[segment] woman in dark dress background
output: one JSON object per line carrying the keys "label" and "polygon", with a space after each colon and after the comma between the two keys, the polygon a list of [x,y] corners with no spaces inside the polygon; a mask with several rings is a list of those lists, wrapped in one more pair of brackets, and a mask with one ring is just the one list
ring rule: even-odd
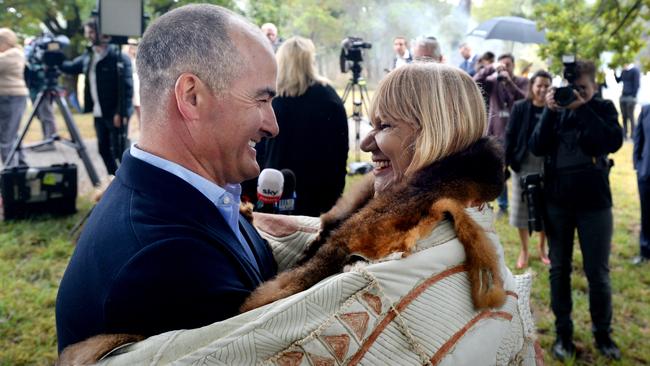
{"label": "woman in dark dress background", "polygon": [[[528,147],[528,142],[534,128],[538,122],[544,108],[546,94],[551,85],[552,76],[544,71],[537,71],[531,78],[529,85],[528,98],[515,103],[512,110],[506,133],[506,166],[512,170],[512,191],[510,216],[509,220],[510,224],[518,229],[521,242],[521,250],[516,265],[517,270],[527,267],[529,255],[528,246],[529,238],[528,229],[528,207],[526,201],[522,199],[522,190],[520,186],[520,177],[530,174],[541,174],[543,167],[543,158],[535,156],[531,153]],[[543,231],[539,234],[539,253],[541,261],[546,265],[550,264],[545,247],[545,235]]]}
{"label": "woman in dark dress background", "polygon": [[342,101],[326,79],[316,74],[315,67],[315,47],[311,40],[300,37],[292,37],[284,42],[278,50],[276,55],[278,63],[277,97],[272,101],[280,131],[276,138],[266,141],[264,154],[261,158],[261,168],[291,169],[296,177],[296,206],[294,214],[301,215],[318,216],[332,207],[344,189],[348,151],[348,129],[346,113]]}

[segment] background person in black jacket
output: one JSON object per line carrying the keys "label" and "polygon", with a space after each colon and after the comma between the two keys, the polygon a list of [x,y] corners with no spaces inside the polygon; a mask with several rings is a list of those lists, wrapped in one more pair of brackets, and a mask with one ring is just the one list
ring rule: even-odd
{"label": "background person in black jacket", "polygon": [[277,87],[278,95],[272,103],[280,130],[278,137],[266,141],[265,153],[261,164],[263,168],[291,169],[296,177],[296,206],[294,214],[301,215],[318,216],[332,207],[344,189],[348,151],[348,130],[346,113],[340,97],[324,78],[316,74],[314,66],[315,48],[311,40],[300,37],[292,37],[284,42],[277,51],[278,70]]}
{"label": "background person in black jacket", "polygon": [[[528,228],[528,205],[522,196],[522,190],[520,186],[520,178],[529,174],[541,174],[543,169],[543,158],[534,155],[530,152],[528,141],[543,112],[547,92],[551,85],[552,77],[548,72],[541,70],[535,73],[530,80],[527,99],[515,103],[511,113],[511,117],[506,129],[506,139],[505,143],[506,157],[506,166],[512,170],[512,189],[511,208],[509,216],[509,223],[518,229],[521,245],[521,250],[515,268],[521,269],[527,267],[529,255],[528,248],[529,237]],[[546,239],[543,230],[539,236],[539,252],[540,258],[544,264],[549,265],[550,261],[546,253],[545,244]]]}
{"label": "background person in black jacket", "polygon": [[572,341],[573,325],[571,318],[572,303],[571,296],[571,284],[572,256],[574,233],[577,228],[584,264],[584,268],[589,284],[590,309],[596,346],[605,356],[614,359],[620,359],[620,351],[610,337],[612,313],[609,262],[613,226],[611,194],[608,177],[610,166],[607,154],[617,151],[622,145],[622,130],[618,122],[618,114],[612,102],[593,97],[596,90],[594,63],[587,61],[578,61],[576,66],[577,78],[574,84],[576,100],[565,108],[560,108],[555,99],[555,90],[551,89],[546,98],[546,107],[530,139],[530,149],[534,154],[545,158],[544,192],[546,208],[545,227],[549,242],[551,265],[550,271],[551,305],[556,318],[555,324],[557,337],[552,349],[553,356],[559,359],[565,359],[575,353],[575,346]]}
{"label": "background person in black jacket", "polygon": [[[77,74],[84,73],[85,77],[84,106],[84,113],[92,112],[94,117],[94,124],[96,132],[99,152],[106,167],[108,174],[114,175],[121,160],[123,151],[128,147],[126,141],[128,128],[126,124],[133,110],[133,90],[132,67],[129,57],[121,52],[117,46],[108,45],[106,37],[97,35],[96,20],[92,19],[84,23],[84,33],[88,40],[93,44],[85,53],[71,61],[64,62],[61,68],[64,73]],[[123,62],[123,69],[118,75],[118,61]]]}

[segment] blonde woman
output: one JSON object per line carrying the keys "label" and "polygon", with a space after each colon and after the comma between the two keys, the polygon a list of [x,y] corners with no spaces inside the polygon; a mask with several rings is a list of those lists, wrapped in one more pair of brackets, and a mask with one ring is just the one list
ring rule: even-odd
{"label": "blonde woman", "polygon": [[280,131],[277,137],[268,141],[260,164],[262,168],[291,169],[296,176],[296,203],[295,214],[313,216],[317,216],[331,208],[342,193],[345,184],[346,166],[348,151],[348,131],[346,114],[342,101],[326,79],[317,74],[315,68],[315,47],[311,40],[301,37],[292,37],[284,42],[277,51],[278,70],[277,85],[278,96],[272,102]]}
{"label": "blonde woman", "polygon": [[[23,51],[17,43],[17,38],[14,32],[7,28],[0,28],[0,155],[3,165],[6,160],[16,139],[21,120],[26,107],[26,102],[28,91],[24,79],[25,58]],[[22,152],[19,152],[17,156],[19,164],[23,159]],[[11,162],[13,165],[16,161]]]}

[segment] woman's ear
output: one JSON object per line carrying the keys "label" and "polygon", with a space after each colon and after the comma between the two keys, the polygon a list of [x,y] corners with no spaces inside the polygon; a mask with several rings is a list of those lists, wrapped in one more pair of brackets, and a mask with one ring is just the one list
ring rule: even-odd
{"label": "woman's ear", "polygon": [[190,73],[183,73],[177,78],[174,91],[178,110],[184,119],[192,121],[199,119],[198,96],[202,83],[198,77]]}

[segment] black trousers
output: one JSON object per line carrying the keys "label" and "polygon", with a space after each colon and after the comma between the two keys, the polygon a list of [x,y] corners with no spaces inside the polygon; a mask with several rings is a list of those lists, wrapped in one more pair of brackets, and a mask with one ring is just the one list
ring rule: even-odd
{"label": "black trousers", "polygon": [[[635,125],[634,112],[636,105],[636,98],[632,97],[621,97],[619,101],[623,124],[624,138],[628,138],[628,130],[630,139],[633,137],[634,129]],[[629,122],[629,131],[628,128],[628,120]]]}
{"label": "black trousers", "polygon": [[120,162],[125,149],[129,147],[127,139],[122,133],[123,130],[128,132],[128,127],[126,126],[122,129],[114,127],[113,118],[101,118],[95,117],[94,122],[98,145],[99,153],[106,167],[108,174],[114,175],[118,167],[118,162]]}
{"label": "black trousers", "polygon": [[641,214],[640,246],[640,255],[646,258],[650,258],[650,180],[644,180],[638,179],[638,185],[640,198]]}
{"label": "black trousers", "polygon": [[551,295],[551,306],[556,318],[555,327],[559,337],[572,337],[573,331],[573,323],[571,317],[572,306],[571,289],[571,279],[574,233],[577,229],[580,246],[583,257],[583,267],[589,283],[589,306],[592,322],[592,331],[596,334],[609,334],[611,330],[612,309],[611,300],[611,290],[609,272],[609,259],[613,229],[613,220],[611,208],[592,210],[568,209],[560,207],[547,203],[545,224],[549,247],[549,255],[551,262],[550,273]]}

